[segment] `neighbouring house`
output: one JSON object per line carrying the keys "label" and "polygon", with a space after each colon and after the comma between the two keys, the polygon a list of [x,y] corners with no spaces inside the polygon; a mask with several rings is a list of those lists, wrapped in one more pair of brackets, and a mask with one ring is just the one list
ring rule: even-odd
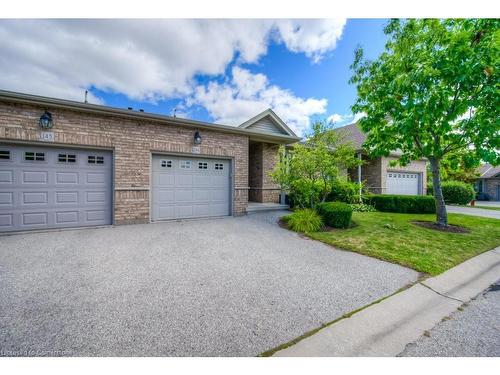
{"label": "neighbouring house", "polygon": [[335,129],[340,135],[342,140],[350,143],[354,147],[359,158],[363,160],[363,165],[349,170],[348,174],[351,180],[355,182],[363,182],[366,189],[370,192],[377,194],[426,195],[426,159],[413,161],[405,166],[391,166],[391,161],[397,160],[400,155],[397,151],[392,153],[386,157],[370,158],[362,147],[366,139],[366,135],[360,128],[358,124],[355,123]]}
{"label": "neighbouring house", "polygon": [[479,176],[476,183],[476,190],[478,194],[478,200],[489,200],[500,201],[500,166],[495,167],[489,164],[483,164],[478,170]]}
{"label": "neighbouring house", "polygon": [[140,110],[124,109],[4,91],[0,91],[0,232],[39,229],[150,222],[163,220],[245,214],[251,206],[279,202],[280,190],[268,176],[278,158],[279,145],[296,143],[300,138],[270,109],[238,126],[221,125],[147,113]]}

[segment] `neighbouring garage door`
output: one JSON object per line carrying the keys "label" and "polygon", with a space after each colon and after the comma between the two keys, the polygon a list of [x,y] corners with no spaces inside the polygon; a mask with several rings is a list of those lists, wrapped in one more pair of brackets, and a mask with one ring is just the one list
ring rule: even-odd
{"label": "neighbouring garage door", "polygon": [[112,224],[112,153],[108,151],[72,149],[31,146],[15,146],[0,144],[0,231],[90,226]]}
{"label": "neighbouring garage door", "polygon": [[387,194],[415,195],[419,194],[419,173],[393,172],[388,172],[386,180]]}
{"label": "neighbouring garage door", "polygon": [[153,155],[152,162],[152,220],[159,220],[202,217],[230,215],[230,172],[231,162],[227,160],[222,160],[206,158]]}

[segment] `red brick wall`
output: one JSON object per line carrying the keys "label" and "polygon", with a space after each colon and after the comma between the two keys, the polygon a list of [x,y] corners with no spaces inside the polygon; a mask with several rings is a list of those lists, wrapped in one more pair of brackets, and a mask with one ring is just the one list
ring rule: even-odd
{"label": "red brick wall", "polygon": [[[170,125],[128,118],[48,108],[30,105],[12,104],[0,102],[0,140],[39,141],[40,130],[38,126],[38,118],[47,109],[52,113],[54,122],[53,132],[55,137],[54,144],[63,145],[79,145],[83,146],[113,148],[115,161],[115,224],[149,221],[150,154],[155,151],[192,154],[194,129],[175,125]],[[233,215],[240,215],[246,212],[248,197],[248,137],[244,135],[230,134],[207,130],[200,130],[202,141],[200,155],[205,155],[232,158],[234,165]],[[53,142],[40,142],[49,145]]]}

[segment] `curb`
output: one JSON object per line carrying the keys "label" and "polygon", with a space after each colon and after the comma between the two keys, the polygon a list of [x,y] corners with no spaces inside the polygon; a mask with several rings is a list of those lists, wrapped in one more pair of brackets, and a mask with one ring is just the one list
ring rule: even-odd
{"label": "curb", "polygon": [[416,340],[423,332],[432,328],[453,311],[479,294],[500,279],[500,246],[468,260],[435,277],[427,279],[409,288],[361,310],[322,329],[291,346],[276,352],[273,356],[298,357],[369,356],[396,356],[404,350],[407,344]]}

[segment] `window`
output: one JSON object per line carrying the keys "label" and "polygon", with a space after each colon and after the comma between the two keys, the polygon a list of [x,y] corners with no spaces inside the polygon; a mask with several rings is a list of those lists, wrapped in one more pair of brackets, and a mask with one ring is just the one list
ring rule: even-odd
{"label": "window", "polygon": [[10,151],[6,150],[0,150],[0,160],[10,160]]}
{"label": "window", "polygon": [[72,154],[59,154],[58,157],[58,161],[64,163],[75,163],[76,161],[76,155]]}
{"label": "window", "polygon": [[104,157],[102,156],[89,155],[88,158],[88,164],[104,164]]}
{"label": "window", "polygon": [[44,161],[45,159],[44,153],[42,152],[25,152],[25,160],[28,161]]}
{"label": "window", "polygon": [[191,169],[191,161],[187,161],[183,160],[180,163],[180,168],[183,169]]}
{"label": "window", "polygon": [[392,177],[392,173],[390,173],[389,172],[388,177]]}
{"label": "window", "polygon": [[223,170],[223,166],[225,166],[221,163],[215,163],[215,170]]}
{"label": "window", "polygon": [[208,163],[206,162],[199,162],[198,165],[198,169],[208,169]]}
{"label": "window", "polygon": [[172,161],[170,160],[161,160],[160,162],[160,166],[166,168],[171,168],[172,166]]}

